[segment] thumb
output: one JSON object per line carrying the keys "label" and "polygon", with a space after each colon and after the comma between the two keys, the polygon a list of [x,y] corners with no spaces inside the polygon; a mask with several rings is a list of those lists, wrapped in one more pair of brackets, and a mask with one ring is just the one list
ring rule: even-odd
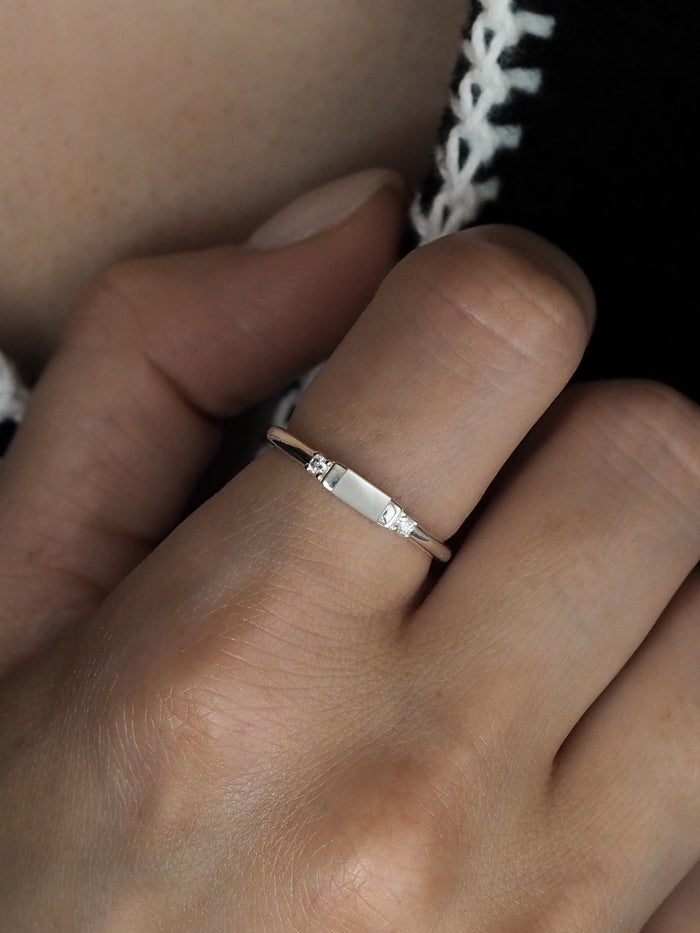
{"label": "thumb", "polygon": [[25,419],[0,470],[0,664],[23,653],[53,630],[93,608],[173,526],[218,443],[220,418],[232,416],[281,388],[294,376],[329,354],[367,303],[395,259],[403,216],[399,178],[379,169],[351,176],[307,194],[267,223],[243,246],[123,262],[109,269],[88,288],[68,325],[63,341],[36,388]]}

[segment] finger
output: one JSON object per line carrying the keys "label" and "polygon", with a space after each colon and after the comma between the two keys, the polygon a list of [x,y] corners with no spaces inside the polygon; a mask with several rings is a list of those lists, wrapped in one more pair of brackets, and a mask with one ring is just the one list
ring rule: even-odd
{"label": "finger", "polygon": [[[512,228],[481,228],[444,239],[417,251],[396,270],[300,401],[288,428],[308,445],[351,468],[398,501],[413,518],[439,538],[447,538],[458,529],[509,454],[571,376],[585,345],[593,314],[589,288],[577,267],[557,250],[534,236]],[[281,534],[281,514],[292,537],[303,527],[302,549],[312,549],[331,588],[341,581],[351,591],[372,594],[367,601],[378,609],[407,604],[425,576],[429,561],[419,549],[377,527],[323,491],[291,461],[274,451],[263,468],[288,495],[286,514],[278,501],[277,530]],[[352,595],[346,608],[353,609]]]}
{"label": "finger", "polygon": [[[461,524],[508,455],[569,379],[585,346],[593,315],[590,291],[579,269],[555,248],[526,232],[509,228],[483,228],[448,237],[410,254],[389,276],[374,299],[298,403],[289,428],[304,441],[354,469],[391,494],[438,536],[450,536]],[[430,561],[419,548],[371,523],[331,496],[292,459],[273,449],[250,465],[170,536],[150,563],[148,600],[156,599],[169,634],[178,619],[200,643],[203,628],[180,611],[197,598],[197,617],[206,612],[214,643],[220,630],[229,653],[233,639],[242,638],[241,652],[248,652],[251,639],[264,636],[263,663],[302,664],[320,667],[327,655],[365,664],[395,650],[395,639],[424,583]],[[231,609],[246,593],[241,617]]]}
{"label": "finger", "polygon": [[[552,784],[552,810],[571,838],[589,840],[581,848],[581,878],[591,871],[608,880],[610,893],[617,891],[619,900],[609,906],[615,916],[628,916],[630,930],[637,930],[689,872],[700,857],[700,629],[700,573],[692,575],[642,648],[592,709],[562,749]],[[619,896],[621,891],[628,891],[626,904]]]}
{"label": "finger", "polygon": [[668,897],[651,919],[644,927],[642,933],[696,933],[700,926],[700,861],[694,867]]}
{"label": "finger", "polygon": [[[330,352],[368,300],[394,260],[403,210],[395,177],[382,171],[347,178],[339,199],[337,186],[298,202],[295,215],[287,209],[275,229],[268,225],[252,247],[224,249],[128,262],[109,270],[87,291],[59,349],[37,388],[28,414],[0,474],[0,561],[3,603],[0,621],[0,657],[27,645],[54,625],[90,608],[124,576],[171,527],[218,440],[215,419],[234,414],[285,384],[292,376]],[[307,238],[280,249],[280,226],[287,241],[293,232]],[[328,229],[309,237],[321,220]]]}
{"label": "finger", "polygon": [[700,415],[693,403],[654,383],[621,383],[574,387],[556,404],[490,496],[488,507],[469,535],[466,544],[423,607],[411,634],[411,652],[424,659],[426,670],[441,669],[448,681],[442,703],[458,717],[468,704],[469,684],[479,684],[481,707],[519,742],[527,742],[526,752],[547,772],[556,749],[641,643],[700,556]]}

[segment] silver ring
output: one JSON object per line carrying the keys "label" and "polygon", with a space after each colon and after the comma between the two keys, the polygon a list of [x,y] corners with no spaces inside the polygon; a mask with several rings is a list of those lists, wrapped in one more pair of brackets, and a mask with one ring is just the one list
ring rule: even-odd
{"label": "silver ring", "polygon": [[272,425],[267,432],[267,441],[297,461],[320,482],[323,487],[355,510],[380,526],[399,535],[416,544],[436,559],[445,562],[450,559],[451,553],[448,547],[425,530],[390,497],[359,475],[342,464],[329,459],[319,452],[312,449],[280,427]]}

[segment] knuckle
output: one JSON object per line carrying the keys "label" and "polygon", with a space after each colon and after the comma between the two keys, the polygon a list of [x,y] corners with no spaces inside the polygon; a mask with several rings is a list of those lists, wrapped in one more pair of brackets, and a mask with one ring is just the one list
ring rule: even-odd
{"label": "knuckle", "polygon": [[416,760],[409,756],[375,760],[365,768],[358,764],[351,784],[346,779],[334,794],[335,806],[316,827],[313,836],[314,850],[320,857],[307,859],[304,867],[306,900],[304,912],[313,929],[432,929],[436,918],[443,916],[449,905],[459,869],[454,825],[445,814],[443,803]]}
{"label": "knuckle", "polygon": [[547,264],[535,255],[509,244],[489,239],[471,230],[438,241],[417,251],[406,260],[406,274],[410,284],[428,300],[430,308],[430,326],[442,325],[451,339],[472,342],[475,333],[485,338],[487,352],[506,369],[514,369],[537,362],[557,363],[568,370],[576,364],[587,342],[589,331],[586,314],[580,301]]}
{"label": "knuckle", "polygon": [[674,389],[656,382],[621,380],[615,383],[599,384],[578,388],[579,423],[584,431],[592,431],[595,445],[609,463],[627,477],[632,478],[650,493],[669,495],[696,517],[700,511],[700,409]]}
{"label": "knuckle", "polygon": [[137,324],[142,313],[148,310],[148,305],[139,302],[136,293],[139,260],[117,262],[106,268],[87,284],[80,297],[66,329],[64,343],[72,347],[76,345],[99,351],[118,340],[130,339],[132,330]]}

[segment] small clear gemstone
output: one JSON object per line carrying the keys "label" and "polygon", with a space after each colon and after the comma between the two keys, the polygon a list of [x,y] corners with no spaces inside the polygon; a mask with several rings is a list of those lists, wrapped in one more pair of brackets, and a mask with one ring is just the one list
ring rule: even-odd
{"label": "small clear gemstone", "polygon": [[410,518],[395,502],[391,501],[388,505],[378,521],[378,523],[388,529],[396,532],[404,537],[409,537],[417,526],[417,522]]}
{"label": "small clear gemstone", "polygon": [[411,534],[417,526],[417,522],[409,517],[402,511],[400,516],[395,523],[394,530],[403,537],[410,537]]}
{"label": "small clear gemstone", "polygon": [[332,463],[321,455],[317,453],[311,459],[307,465],[306,470],[321,480],[331,467]]}

